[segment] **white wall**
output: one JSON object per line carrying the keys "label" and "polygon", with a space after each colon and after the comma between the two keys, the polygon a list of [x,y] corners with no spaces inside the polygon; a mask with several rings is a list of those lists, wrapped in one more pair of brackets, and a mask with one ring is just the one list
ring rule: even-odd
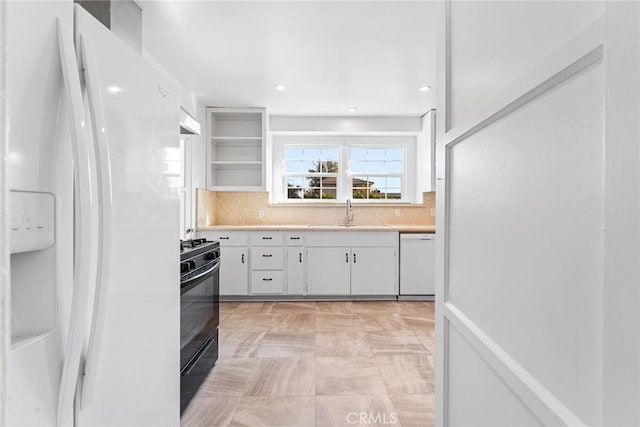
{"label": "white wall", "polygon": [[167,78],[174,83],[178,90],[177,96],[179,100],[181,107],[197,120],[201,126],[201,135],[184,135],[188,145],[185,151],[189,157],[188,166],[186,171],[187,189],[187,195],[186,199],[187,207],[187,217],[185,221],[185,228],[195,228],[196,222],[196,203],[195,192],[197,188],[206,188],[206,137],[207,133],[206,128],[207,127],[205,106],[195,93],[192,92],[172,75],[167,69],[145,50],[143,49],[143,58],[150,63]]}
{"label": "white wall", "polygon": [[640,220],[640,165],[638,117],[640,113],[640,6],[635,3],[571,2],[453,2],[443,7],[440,54],[439,103],[437,185],[438,266],[437,313],[437,425],[595,425],[638,425],[640,421]]}
{"label": "white wall", "polygon": [[6,425],[8,420],[7,367],[10,339],[10,321],[9,312],[10,290],[10,278],[9,273],[10,263],[9,258],[8,213],[7,209],[8,203],[8,186],[5,160],[7,155],[8,147],[6,142],[7,128],[7,107],[5,63],[6,59],[6,2],[0,2],[0,162],[1,166],[0,171],[0,425]]}

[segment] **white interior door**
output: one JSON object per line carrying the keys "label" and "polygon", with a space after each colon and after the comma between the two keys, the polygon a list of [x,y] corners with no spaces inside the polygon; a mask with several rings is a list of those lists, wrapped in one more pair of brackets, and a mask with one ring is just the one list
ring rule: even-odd
{"label": "white interior door", "polygon": [[639,77],[640,5],[635,2],[447,2],[442,9],[439,88],[437,199],[438,246],[436,323],[437,327],[437,425],[454,426],[601,425],[640,425],[639,242]]}

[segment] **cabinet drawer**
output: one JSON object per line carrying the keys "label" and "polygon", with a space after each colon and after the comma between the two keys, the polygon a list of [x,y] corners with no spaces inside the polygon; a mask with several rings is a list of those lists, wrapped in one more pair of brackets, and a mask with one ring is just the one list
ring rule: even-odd
{"label": "cabinet drawer", "polygon": [[283,250],[281,246],[277,246],[273,247],[251,247],[251,266],[252,270],[279,270],[283,269]]}
{"label": "cabinet drawer", "polygon": [[205,237],[209,240],[215,241],[219,241],[221,246],[247,246],[248,242],[248,233],[244,232],[234,231],[207,231],[203,232],[199,232],[198,235],[200,237]]}
{"label": "cabinet drawer", "polygon": [[265,271],[258,270],[252,271],[251,278],[251,294],[283,294],[284,288],[283,271]]}
{"label": "cabinet drawer", "polygon": [[283,236],[281,233],[273,232],[266,232],[264,233],[251,233],[249,237],[250,244],[256,246],[283,246]]}
{"label": "cabinet drawer", "polygon": [[285,239],[288,246],[303,246],[304,244],[304,234],[302,233],[289,233],[291,234],[287,234]]}

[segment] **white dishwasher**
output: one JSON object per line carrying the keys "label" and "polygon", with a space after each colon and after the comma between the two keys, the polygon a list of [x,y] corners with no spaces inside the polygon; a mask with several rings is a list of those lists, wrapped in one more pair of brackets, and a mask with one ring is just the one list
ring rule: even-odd
{"label": "white dishwasher", "polygon": [[435,295],[435,234],[411,233],[400,233],[400,296],[431,296]]}

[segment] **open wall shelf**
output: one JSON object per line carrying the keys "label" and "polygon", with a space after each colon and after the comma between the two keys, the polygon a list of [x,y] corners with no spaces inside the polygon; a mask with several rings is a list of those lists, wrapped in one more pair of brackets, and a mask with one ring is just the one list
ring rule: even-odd
{"label": "open wall shelf", "polygon": [[208,150],[208,188],[217,191],[260,191],[265,189],[265,108],[226,108],[208,107],[207,112]]}

